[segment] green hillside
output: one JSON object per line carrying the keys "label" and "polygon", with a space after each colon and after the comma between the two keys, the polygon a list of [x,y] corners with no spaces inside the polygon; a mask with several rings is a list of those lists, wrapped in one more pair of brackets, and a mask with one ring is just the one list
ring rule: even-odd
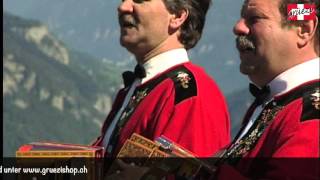
{"label": "green hillside", "polygon": [[77,52],[67,47],[51,33],[45,25],[35,21],[23,19],[4,13],[3,21],[3,46],[3,106],[4,156],[14,156],[15,150],[22,144],[34,141],[47,140],[72,143],[88,144],[98,135],[101,124],[110,109],[112,97],[120,85],[120,70],[114,63],[101,61],[82,53]]}
{"label": "green hillside", "polygon": [[[89,144],[93,139],[99,135],[102,122],[105,118],[110,109],[113,96],[121,84],[120,75],[124,68],[111,61],[96,59],[87,54],[78,52],[68,47],[53,34],[48,30],[47,26],[37,21],[23,19],[4,12],[3,23],[3,47],[3,106],[4,156],[14,156],[15,151],[20,145],[34,141],[50,140],[55,141],[72,143]],[[246,109],[252,100],[247,88],[234,91],[227,95],[228,104],[232,120],[232,132],[234,136],[240,127],[240,123]],[[112,51],[109,48],[105,51]]]}

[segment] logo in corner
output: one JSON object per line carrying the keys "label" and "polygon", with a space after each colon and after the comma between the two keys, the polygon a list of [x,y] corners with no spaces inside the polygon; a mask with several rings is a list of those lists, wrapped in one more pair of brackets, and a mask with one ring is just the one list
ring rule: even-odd
{"label": "logo in corner", "polygon": [[315,19],[316,15],[316,8],[315,4],[288,4],[287,7],[287,14],[288,20],[294,21],[301,20],[311,20]]}

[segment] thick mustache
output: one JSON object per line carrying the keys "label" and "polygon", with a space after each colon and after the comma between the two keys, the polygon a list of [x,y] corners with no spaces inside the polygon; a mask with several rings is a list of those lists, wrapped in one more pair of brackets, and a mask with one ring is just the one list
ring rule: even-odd
{"label": "thick mustache", "polygon": [[138,23],[137,19],[133,16],[129,14],[120,14],[118,18],[119,20],[119,24],[122,26],[130,25],[132,26],[136,26]]}
{"label": "thick mustache", "polygon": [[255,50],[256,48],[256,47],[253,40],[251,39],[247,36],[240,35],[242,36],[238,36],[236,39],[236,46],[239,51],[250,50]]}

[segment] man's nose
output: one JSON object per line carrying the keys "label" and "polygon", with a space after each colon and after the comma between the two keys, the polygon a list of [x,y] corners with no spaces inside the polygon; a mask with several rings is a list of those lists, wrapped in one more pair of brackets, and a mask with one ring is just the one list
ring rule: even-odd
{"label": "man's nose", "polygon": [[234,24],[233,33],[236,35],[248,35],[250,31],[250,30],[246,23],[245,22],[245,21],[242,17],[240,20],[239,19],[235,25]]}
{"label": "man's nose", "polygon": [[122,13],[125,12],[132,12],[133,10],[133,1],[131,0],[123,0],[118,7],[118,11],[119,13],[122,12]]}

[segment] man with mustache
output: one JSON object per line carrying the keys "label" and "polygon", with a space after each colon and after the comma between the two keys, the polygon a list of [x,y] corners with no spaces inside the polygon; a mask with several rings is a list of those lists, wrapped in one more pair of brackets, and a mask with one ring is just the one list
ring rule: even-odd
{"label": "man with mustache", "polygon": [[[238,36],[236,41],[241,60],[240,71],[249,77],[252,82],[249,89],[256,98],[244,117],[243,125],[239,133],[226,150],[221,152],[218,171],[216,179],[319,179],[319,147],[320,91],[319,68],[320,64],[319,57],[319,0],[245,0],[241,13],[241,17],[234,27],[234,33]],[[314,4],[318,15],[309,20],[288,21],[287,4]]]}
{"label": "man with mustache", "polygon": [[134,72],[125,72],[123,76],[125,83],[125,87],[119,91],[109,114],[103,126],[101,135],[93,145],[106,147],[106,157],[115,157],[124,143],[134,132],[152,140],[163,135],[200,157],[207,157],[229,142],[230,135],[229,130],[229,117],[224,98],[214,81],[207,75],[203,69],[190,62],[187,51],[195,46],[201,36],[205,20],[205,16],[210,4],[210,0],[123,0],[118,8],[120,31],[120,44],[136,57],[137,65]]}

